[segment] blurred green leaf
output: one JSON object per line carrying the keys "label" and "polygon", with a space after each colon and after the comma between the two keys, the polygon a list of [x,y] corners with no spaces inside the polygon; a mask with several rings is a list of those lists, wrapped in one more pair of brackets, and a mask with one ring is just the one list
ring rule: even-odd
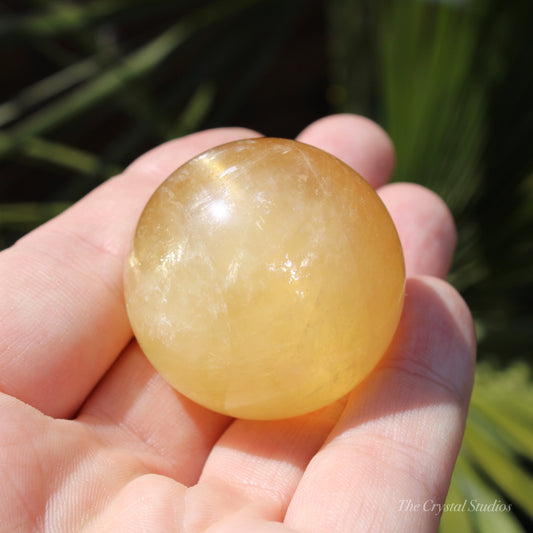
{"label": "blurred green leaf", "polygon": [[76,31],[92,23],[95,19],[108,16],[121,9],[130,2],[113,0],[106,2],[99,1],[84,5],[78,5],[66,2],[52,1],[47,2],[47,11],[28,15],[5,17],[0,20],[0,39],[10,38],[18,36],[26,37],[30,35],[35,36],[49,36],[69,31]]}
{"label": "blurred green leaf", "polygon": [[56,216],[68,208],[71,204],[67,202],[34,202],[31,203],[0,204],[0,225],[5,224],[17,225],[17,224],[34,227]]}
{"label": "blurred green leaf", "polygon": [[510,366],[505,370],[498,370],[489,364],[480,364],[477,369],[476,378],[464,441],[453,476],[447,499],[448,504],[464,503],[464,512],[456,507],[443,514],[440,531],[444,532],[465,531],[479,531],[486,532],[499,531],[512,533],[525,531],[525,527],[515,516],[517,504],[531,519],[533,515],[533,503],[530,498],[533,488],[533,472],[526,465],[533,452],[533,441],[531,435],[533,416],[533,388],[528,367],[521,363]]}
{"label": "blurred green leaf", "polygon": [[207,83],[200,85],[193,95],[179,118],[179,120],[170,131],[170,137],[180,137],[195,130],[198,126],[205,118],[213,105],[215,96],[215,89],[212,84]]}
{"label": "blurred green leaf", "polygon": [[[533,471],[531,467],[533,454],[532,430],[533,426],[533,386],[530,368],[523,363],[516,363],[504,370],[499,370],[488,364],[479,364],[476,378],[463,446],[460,457],[463,462],[468,462],[469,471],[462,483],[464,484],[473,482],[492,498],[500,498],[513,506],[517,506],[533,520],[533,502],[530,496],[533,492]],[[481,531],[490,531],[485,524]]]}
{"label": "blurred green leaf", "polygon": [[43,79],[19,92],[13,100],[4,103],[0,105],[0,127],[19,118],[23,114],[33,107],[38,105],[68,89],[88,79],[96,74],[101,68],[98,61],[93,58],[89,58],[74,64],[48,77]]}
{"label": "blurred green leaf", "polygon": [[481,531],[485,533],[523,533],[524,531],[520,523],[509,510],[513,509],[500,494],[489,486],[478,474],[472,466],[464,457],[460,456],[457,462],[451,487],[446,503],[450,506],[450,510],[444,510],[439,530],[442,533],[454,533],[459,532],[464,533]]}
{"label": "blurred green leaf", "polygon": [[469,456],[474,463],[485,472],[495,485],[508,495],[511,501],[516,502],[533,519],[533,503],[530,496],[533,492],[533,477],[526,472],[517,460],[512,450],[502,440],[497,438],[499,433],[496,428],[486,426],[477,420],[473,409],[470,415],[471,422],[465,434],[465,446],[470,452]]}
{"label": "blurred green leaf", "polygon": [[113,175],[120,172],[120,167],[107,163],[94,155],[72,147],[55,142],[49,141],[35,137],[30,138],[21,143],[14,143],[9,135],[0,131],[0,151],[12,149],[15,145],[18,150],[26,157],[56,164],[66,169],[75,170],[81,174],[93,176],[102,173]]}

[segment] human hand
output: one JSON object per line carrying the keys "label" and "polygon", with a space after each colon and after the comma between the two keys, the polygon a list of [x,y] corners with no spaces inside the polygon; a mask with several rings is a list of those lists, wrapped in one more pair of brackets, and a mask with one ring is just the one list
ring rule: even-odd
{"label": "human hand", "polygon": [[394,164],[393,148],[382,130],[366,119],[342,114],[320,120],[303,131],[298,139],[333,153],[359,171],[378,191],[395,221],[404,249],[408,277],[403,315],[391,347],[373,372],[345,399],[316,412],[293,419],[263,422],[231,419],[202,408],[175,392],[150,366],[131,334],[122,293],[122,274],[125,255],[140,211],[152,192],[167,175],[191,157],[215,145],[258,134],[247,130],[231,128],[206,131],[167,143],[140,157],[120,176],[108,181],[61,215],[31,233],[0,256],[0,531],[97,531],[270,532],[435,531],[439,521],[434,512],[402,512],[401,501],[443,503],[462,436],[473,379],[475,344],[471,315],[459,295],[443,280],[455,246],[455,230],[448,211],[440,199],[422,187],[408,184],[385,185]]}

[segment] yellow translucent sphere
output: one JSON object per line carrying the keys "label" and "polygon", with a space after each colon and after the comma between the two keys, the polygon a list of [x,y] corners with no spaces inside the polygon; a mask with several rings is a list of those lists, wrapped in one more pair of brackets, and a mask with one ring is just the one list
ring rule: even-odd
{"label": "yellow translucent sphere", "polygon": [[302,414],[318,409],[345,395],[372,370],[389,345],[399,320],[403,302],[405,274],[401,245],[391,218],[375,191],[351,168],[326,152],[299,142],[272,138],[259,138],[233,142],[209,150],[176,170],[154,193],[140,217],[125,270],[125,293],[128,313],[136,338],[151,363],[177,391],[209,409],[236,417],[254,419],[278,419]]}

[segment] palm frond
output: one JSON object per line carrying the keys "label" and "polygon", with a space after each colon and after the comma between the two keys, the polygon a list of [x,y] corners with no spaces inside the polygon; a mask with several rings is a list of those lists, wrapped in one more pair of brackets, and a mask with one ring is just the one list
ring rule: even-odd
{"label": "palm frond", "polygon": [[482,531],[523,532],[533,521],[533,467],[533,387],[530,368],[524,363],[517,363],[502,371],[485,363],[478,366],[470,411],[464,440],[452,481],[441,525],[441,532],[455,531],[458,520],[469,524],[463,531]]}

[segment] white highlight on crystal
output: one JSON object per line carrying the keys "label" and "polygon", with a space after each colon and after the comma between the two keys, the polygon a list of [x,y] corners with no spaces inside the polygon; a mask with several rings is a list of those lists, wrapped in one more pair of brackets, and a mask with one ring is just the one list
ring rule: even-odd
{"label": "white highlight on crystal", "polygon": [[210,204],[208,210],[213,219],[220,222],[225,220],[229,217],[230,210],[229,206],[222,200],[216,200]]}

